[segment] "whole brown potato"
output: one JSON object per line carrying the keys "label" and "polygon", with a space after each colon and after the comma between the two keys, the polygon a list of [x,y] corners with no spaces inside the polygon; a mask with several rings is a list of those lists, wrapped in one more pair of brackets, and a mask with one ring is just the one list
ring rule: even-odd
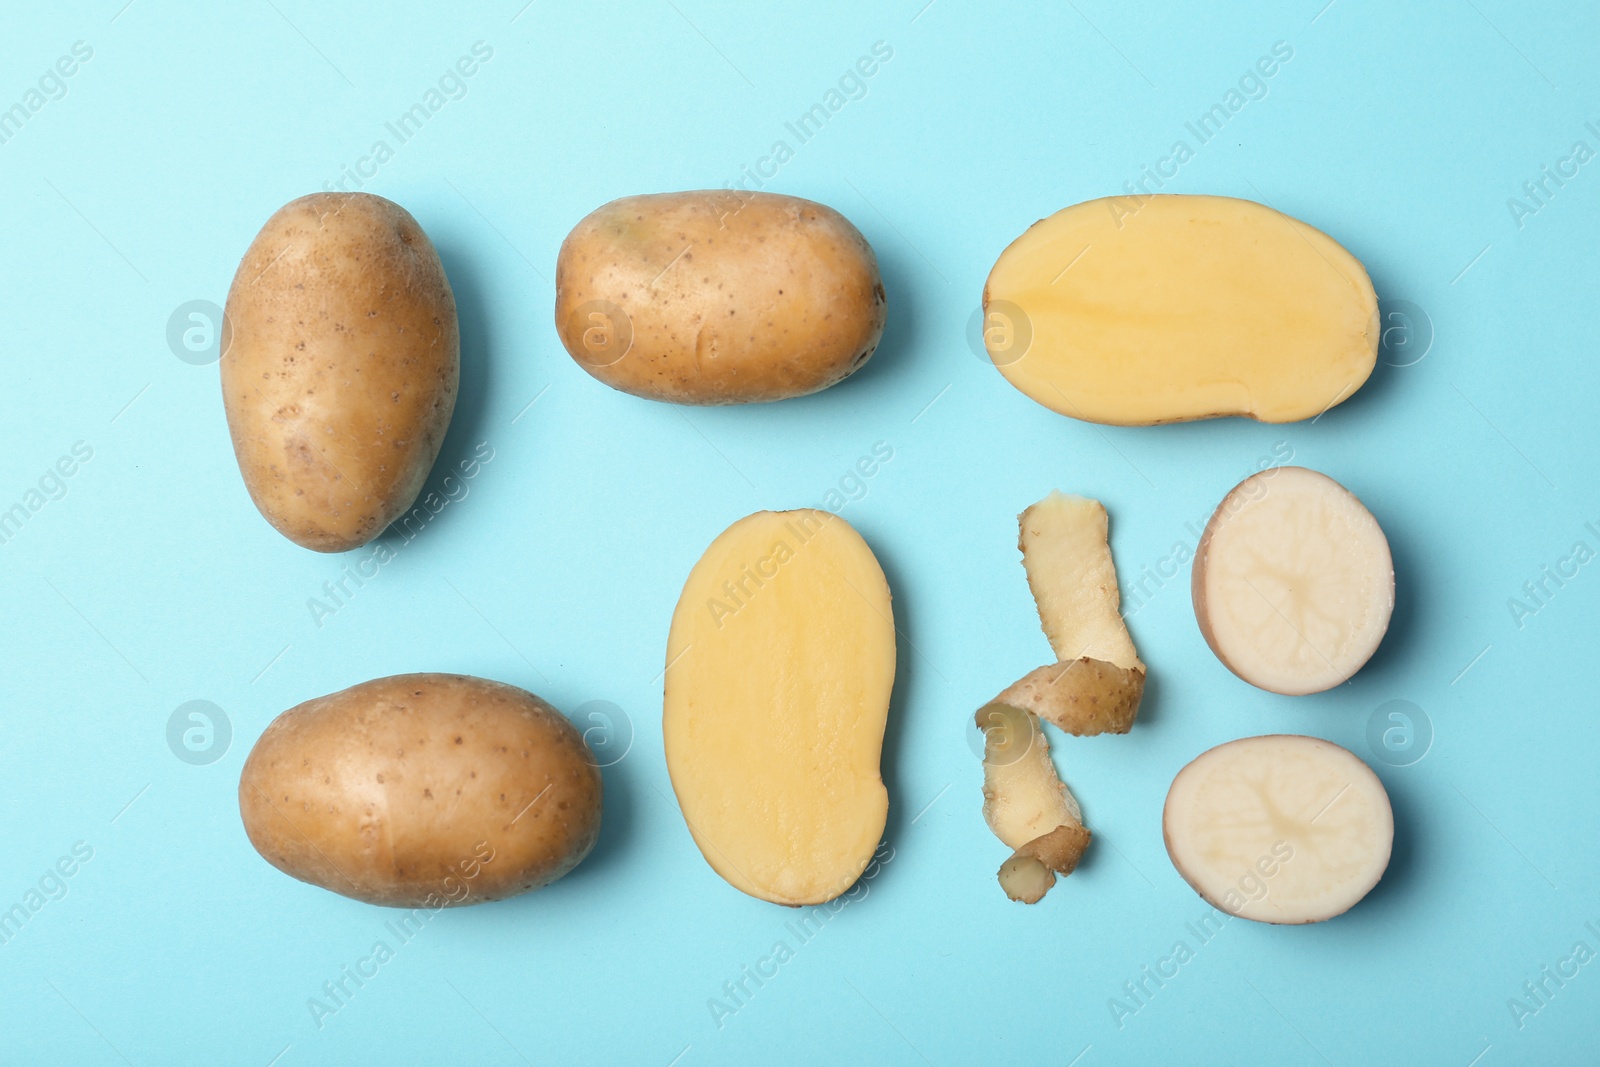
{"label": "whole brown potato", "polygon": [[277,717],[258,739],[243,768],[239,788],[240,812],[251,843],[268,862],[293,877],[367,903],[401,907],[440,907],[493,901],[544,886],[572,870],[598,840],[603,787],[597,764],[582,736],[571,722],[537,696],[504,683],[451,674],[409,674],[378,679],[300,704]]}
{"label": "whole brown potato", "polygon": [[878,266],[870,244],[848,220],[829,207],[791,196],[721,190],[632,196],[607,203],[579,222],[561,245],[556,274],[556,326],[567,351],[591,375],[620,391],[655,400],[702,405],[770,401],[812,393],[837,383],[863,365],[877,347],[885,324],[886,302]]}
{"label": "whole brown potato", "polygon": [[384,198],[362,193],[318,193],[291,201],[271,217],[246,251],[228,294],[222,341],[221,378],[228,425],[245,485],[260,512],[276,529],[301,546],[329,553],[369,543],[413,504],[436,458],[453,412],[459,377],[459,338],[455,299],[436,252],[413,216]]}

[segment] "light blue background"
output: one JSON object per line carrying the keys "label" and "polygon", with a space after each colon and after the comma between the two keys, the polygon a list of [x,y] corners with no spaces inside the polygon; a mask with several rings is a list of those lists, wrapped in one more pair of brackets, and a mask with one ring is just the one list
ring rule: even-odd
{"label": "light blue background", "polygon": [[[19,900],[76,841],[94,855],[0,952],[0,1061],[86,1064],[543,1063],[983,1063],[1578,1064],[1599,1059],[1600,963],[1589,963],[1519,1028],[1507,1001],[1600,925],[1595,697],[1600,564],[1588,564],[1519,628],[1506,603],[1581,540],[1600,550],[1596,352],[1600,162],[1590,162],[1519,228],[1506,202],[1600,125],[1594,9],[1499,0],[1303,3],[1002,5],[956,0],[788,5],[765,15],[728,0],[420,5],[105,0],[79,5],[8,4],[0,39],[0,108],[19,100],[76,40],[94,55],[0,150],[1,509],[15,503],[79,440],[94,456],[0,551],[3,729],[0,751],[0,908]],[[494,56],[364,187],[410,209],[439,246],[459,299],[464,353],[461,403],[436,476],[487,441],[495,458],[417,539],[320,629],[305,605],[342,563],[295,547],[259,519],[229,450],[215,366],[190,366],[168,350],[167,319],[186,300],[223,300],[238,258],[267,215],[350,165],[477,40]],[[892,861],[719,1030],[706,1003],[786,934],[792,914],[735,893],[703,863],[670,797],[658,717],[665,631],[684,576],[714,534],[750,510],[816,505],[878,441],[894,455],[841,512],[874,546],[889,577],[904,638],[885,756]],[[1258,198],[1330,232],[1368,265],[1393,343],[1364,391],[1313,424],[1269,426],[1233,419],[1162,428],[1098,428],[1053,415],[1009,387],[969,348],[968,326],[995,255],[1031,222],[1069,203],[1119,191],[1280,40],[1294,56],[1166,188]],[[1015,513],[1054,487],[1102,498],[1125,583],[1156,563],[1276,446],[1352,488],[1389,532],[1399,577],[1395,624],[1372,664],[1340,690],[1297,700],[1253,690],[1220,667],[1196,632],[1183,571],[1131,617],[1152,688],[1133,734],[1055,746],[1098,841],[1081,870],[1033,909],[1003,899],[965,725],[975,705],[1048,656],[1015,550]],[[461,671],[525,685],[569,711],[606,699],[631,718],[632,750],[606,772],[606,823],[599,848],[572,876],[530,897],[440,914],[319,1030],[306,1000],[370,950],[392,915],[290,880],[258,859],[238,823],[235,783],[252,741],[283,708],[374,676],[417,670]],[[616,195],[723,185],[781,138],[796,152],[767,186],[843,210],[878,249],[891,309],[882,350],[857,377],[816,397],[738,410],[673,409],[607,390],[568,359],[551,328],[554,254],[571,224]],[[1202,947],[1185,928],[1207,911],[1166,860],[1158,816],[1172,774],[1207,746],[1281,730],[1324,735],[1373,762],[1396,807],[1396,855],[1381,887],[1346,917],[1300,930],[1232,923]],[[1373,710],[1397,698],[1423,708],[1437,736],[1412,766],[1380,763],[1365,738]],[[218,762],[191,767],[167,748],[168,715],[195,698],[224,708],[235,737]],[[784,129],[879,40],[894,57],[804,146]],[[1196,955],[1119,1029],[1107,1002],[1182,938]]]}

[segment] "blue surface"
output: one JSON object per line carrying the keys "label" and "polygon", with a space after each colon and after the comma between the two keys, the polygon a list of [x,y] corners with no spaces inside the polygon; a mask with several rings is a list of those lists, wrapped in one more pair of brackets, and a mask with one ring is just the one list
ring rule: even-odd
{"label": "blue surface", "polygon": [[[7,378],[0,424],[0,509],[23,503],[27,521],[1,544],[0,908],[21,902],[27,920],[0,946],[1,1060],[83,1064],[544,1063],[729,1064],[1576,1064],[1600,1061],[1600,962],[1600,912],[1596,626],[1600,551],[1597,329],[1600,115],[1592,6],[1488,0],[1141,6],[1090,0],[1008,13],[970,0],[805,4],[763,17],[730,0],[640,0],[604,14],[573,0],[422,5],[107,0],[78,6],[11,5],[0,40],[0,109],[21,101],[28,116],[0,142],[0,344]],[[1399,579],[1396,622],[1372,665],[1336,692],[1293,700],[1253,690],[1220,667],[1196,632],[1183,570],[1130,605],[1132,632],[1153,673],[1146,709],[1130,737],[1062,742],[1055,751],[1098,839],[1085,865],[1037,908],[1008,904],[993,881],[1003,850],[984,827],[966,723],[975,704],[1048,656],[1014,547],[1017,511],[1057,486],[1104,500],[1125,584],[1157,570],[1243,475],[1286,451],[1361,495],[1391,537]],[[1181,138],[1193,152],[1165,188],[1260,199],[1330,232],[1369,266],[1391,328],[1383,362],[1363,392],[1314,423],[1269,427],[1235,419],[1149,429],[1095,428],[1034,406],[971,351],[971,319],[992,260],[1031,221],[1155,169]],[[856,898],[802,944],[784,911],[734,892],[700,858],[670,796],[658,718],[665,630],[684,576],[714,534],[750,510],[817,505],[834,486],[888,573],[904,638],[886,751],[890,857]],[[308,605],[347,561],[297,549],[252,509],[230,454],[215,366],[168,344],[169,319],[190,300],[221,302],[241,253],[270,212],[349,168],[415,214],[440,248],[461,305],[462,399],[432,486],[483,442],[494,456],[396,557],[317,624]],[[463,671],[525,685],[575,714],[592,700],[614,703],[604,833],[596,853],[565,881],[519,900],[438,914],[404,944],[384,924],[394,916],[288,879],[260,861],[241,832],[234,789],[248,747],[278,711],[373,676],[416,670]],[[551,326],[554,253],[572,223],[613,196],[737,181],[782,140],[793,153],[764,185],[842,209],[878,249],[892,310],[883,349],[859,375],[815,397],[741,410],[677,410],[607,390],[566,357]],[[1203,944],[1190,927],[1208,911],[1167,862],[1158,817],[1172,774],[1207,746],[1278,730],[1327,736],[1373,762],[1396,806],[1396,856],[1380,888],[1344,918],[1298,930],[1231,922]],[[478,42],[493,51],[405,144],[386,129]],[[878,43],[893,53],[804,144],[787,128]],[[198,756],[167,738],[175,710],[198,699],[220,707],[233,736]],[[307,1003],[382,942],[393,955],[317,1024]],[[1409,701],[1426,750],[1374,749],[1393,701]],[[735,1004],[724,990],[782,941],[793,956]],[[1238,87],[1240,107],[1206,144],[1185,126]],[[849,473],[881,441],[894,456],[858,488]],[[1182,941],[1191,957],[1159,985],[1144,977]],[[1270,78],[1245,78],[1278,41],[1293,51]]]}

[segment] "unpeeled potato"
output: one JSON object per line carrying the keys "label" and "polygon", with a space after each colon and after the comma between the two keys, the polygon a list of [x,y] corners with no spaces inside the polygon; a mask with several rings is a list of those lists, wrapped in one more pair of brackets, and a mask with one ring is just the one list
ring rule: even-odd
{"label": "unpeeled potato", "polygon": [[411,674],[378,679],[300,704],[277,717],[260,736],[246,761],[239,784],[239,808],[250,842],[269,863],[295,878],[368,903],[401,907],[440,907],[496,900],[546,885],[575,868],[597,842],[601,818],[602,782],[597,763],[577,728],[549,704],[522,689],[494,681],[450,674]]}
{"label": "unpeeled potato", "polygon": [[875,351],[885,324],[886,300],[876,258],[865,238],[839,211],[804,199],[770,193],[715,190],[624,197],[604,205],[580,221],[562,243],[556,270],[556,327],[566,349],[586,372],[616,389],[650,399],[685,404],[710,405],[770,401],[812,393],[835,384],[861,367]]}
{"label": "unpeeled potato", "polygon": [[222,341],[221,377],[226,416],[241,474],[256,508],[279,532],[303,547],[326,552],[346,551],[371,541],[413,505],[440,450],[455,404],[459,372],[459,336],[455,300],[438,256],[416,220],[396,203],[365,193],[317,193],[292,201],[270,217],[245,253],[228,294]]}

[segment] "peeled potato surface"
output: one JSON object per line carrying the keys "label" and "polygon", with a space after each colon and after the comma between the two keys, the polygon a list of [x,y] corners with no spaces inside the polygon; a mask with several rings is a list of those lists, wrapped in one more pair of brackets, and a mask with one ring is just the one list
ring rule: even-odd
{"label": "peeled potato surface", "polygon": [[1217,657],[1242,679],[1263,689],[1288,695],[1312,694],[1343,683],[1365,664],[1383,639],[1394,607],[1394,571],[1388,543],[1376,520],[1354,495],[1328,476],[1299,466],[1264,470],[1237,485],[1219,506],[1202,534],[1192,571],[1192,597],[1199,627]]}
{"label": "peeled potato surface", "polygon": [[771,401],[812,393],[837,383],[863,365],[876,349],[886,321],[885,295],[875,255],[862,234],[836,210],[807,200],[773,193],[714,190],[631,196],[604,205],[579,222],[561,245],[556,274],[556,327],[566,348],[583,370],[616,389],[653,400],[702,405]]}
{"label": "peeled potato surface", "polygon": [[715,539],[691,571],[674,614],[668,643],[663,725],[665,755],[674,790],[694,840],[713,869],[736,888],[760,899],[793,906],[830,901],[854,884],[880,843],[889,804],[879,765],[896,660],[890,591],[871,549],[845,521],[824,511],[758,512],[736,522]]}
{"label": "peeled potato surface", "polygon": [[222,341],[221,380],[228,425],[244,483],[258,510],[278,531],[301,546],[324,552],[344,551],[368,543],[412,506],[437,457],[453,412],[459,376],[459,336],[455,300],[437,253],[416,220],[399,205],[368,193],[318,193],[289,202],[268,220],[246,251],[228,294]]}
{"label": "peeled potato surface", "polygon": [[368,903],[401,907],[438,907],[496,900],[546,885],[573,869],[597,843],[603,785],[595,759],[573,724],[539,697],[510,685],[456,674],[410,674],[377,679],[296,706],[277,717],[260,736],[246,761],[239,785],[240,812],[251,843],[269,863],[295,878]]}
{"label": "peeled potato surface", "polygon": [[1110,197],[1071,206],[1035,224],[1001,253],[984,291],[986,341],[992,360],[1015,387],[1045,407],[1081,420],[1122,425],[1145,425],[1238,414],[1273,423],[1310,418],[1346,399],[1362,386],[1375,365],[1379,337],[1377,300],[1364,267],[1325,233],[1258,203],[1217,196],[1158,195],[1146,198]]}
{"label": "peeled potato surface", "polygon": [[1382,782],[1358,757],[1331,742],[1306,736],[1272,735],[1236,740],[1209,750],[1182,769],[1173,782],[1165,804],[1163,823],[1167,850],[1180,875],[1206,900],[1222,910],[1256,921],[1284,924],[1319,922],[1342,913],[1363,898],[1382,877],[1390,857],[1393,834],[1392,808]]}

